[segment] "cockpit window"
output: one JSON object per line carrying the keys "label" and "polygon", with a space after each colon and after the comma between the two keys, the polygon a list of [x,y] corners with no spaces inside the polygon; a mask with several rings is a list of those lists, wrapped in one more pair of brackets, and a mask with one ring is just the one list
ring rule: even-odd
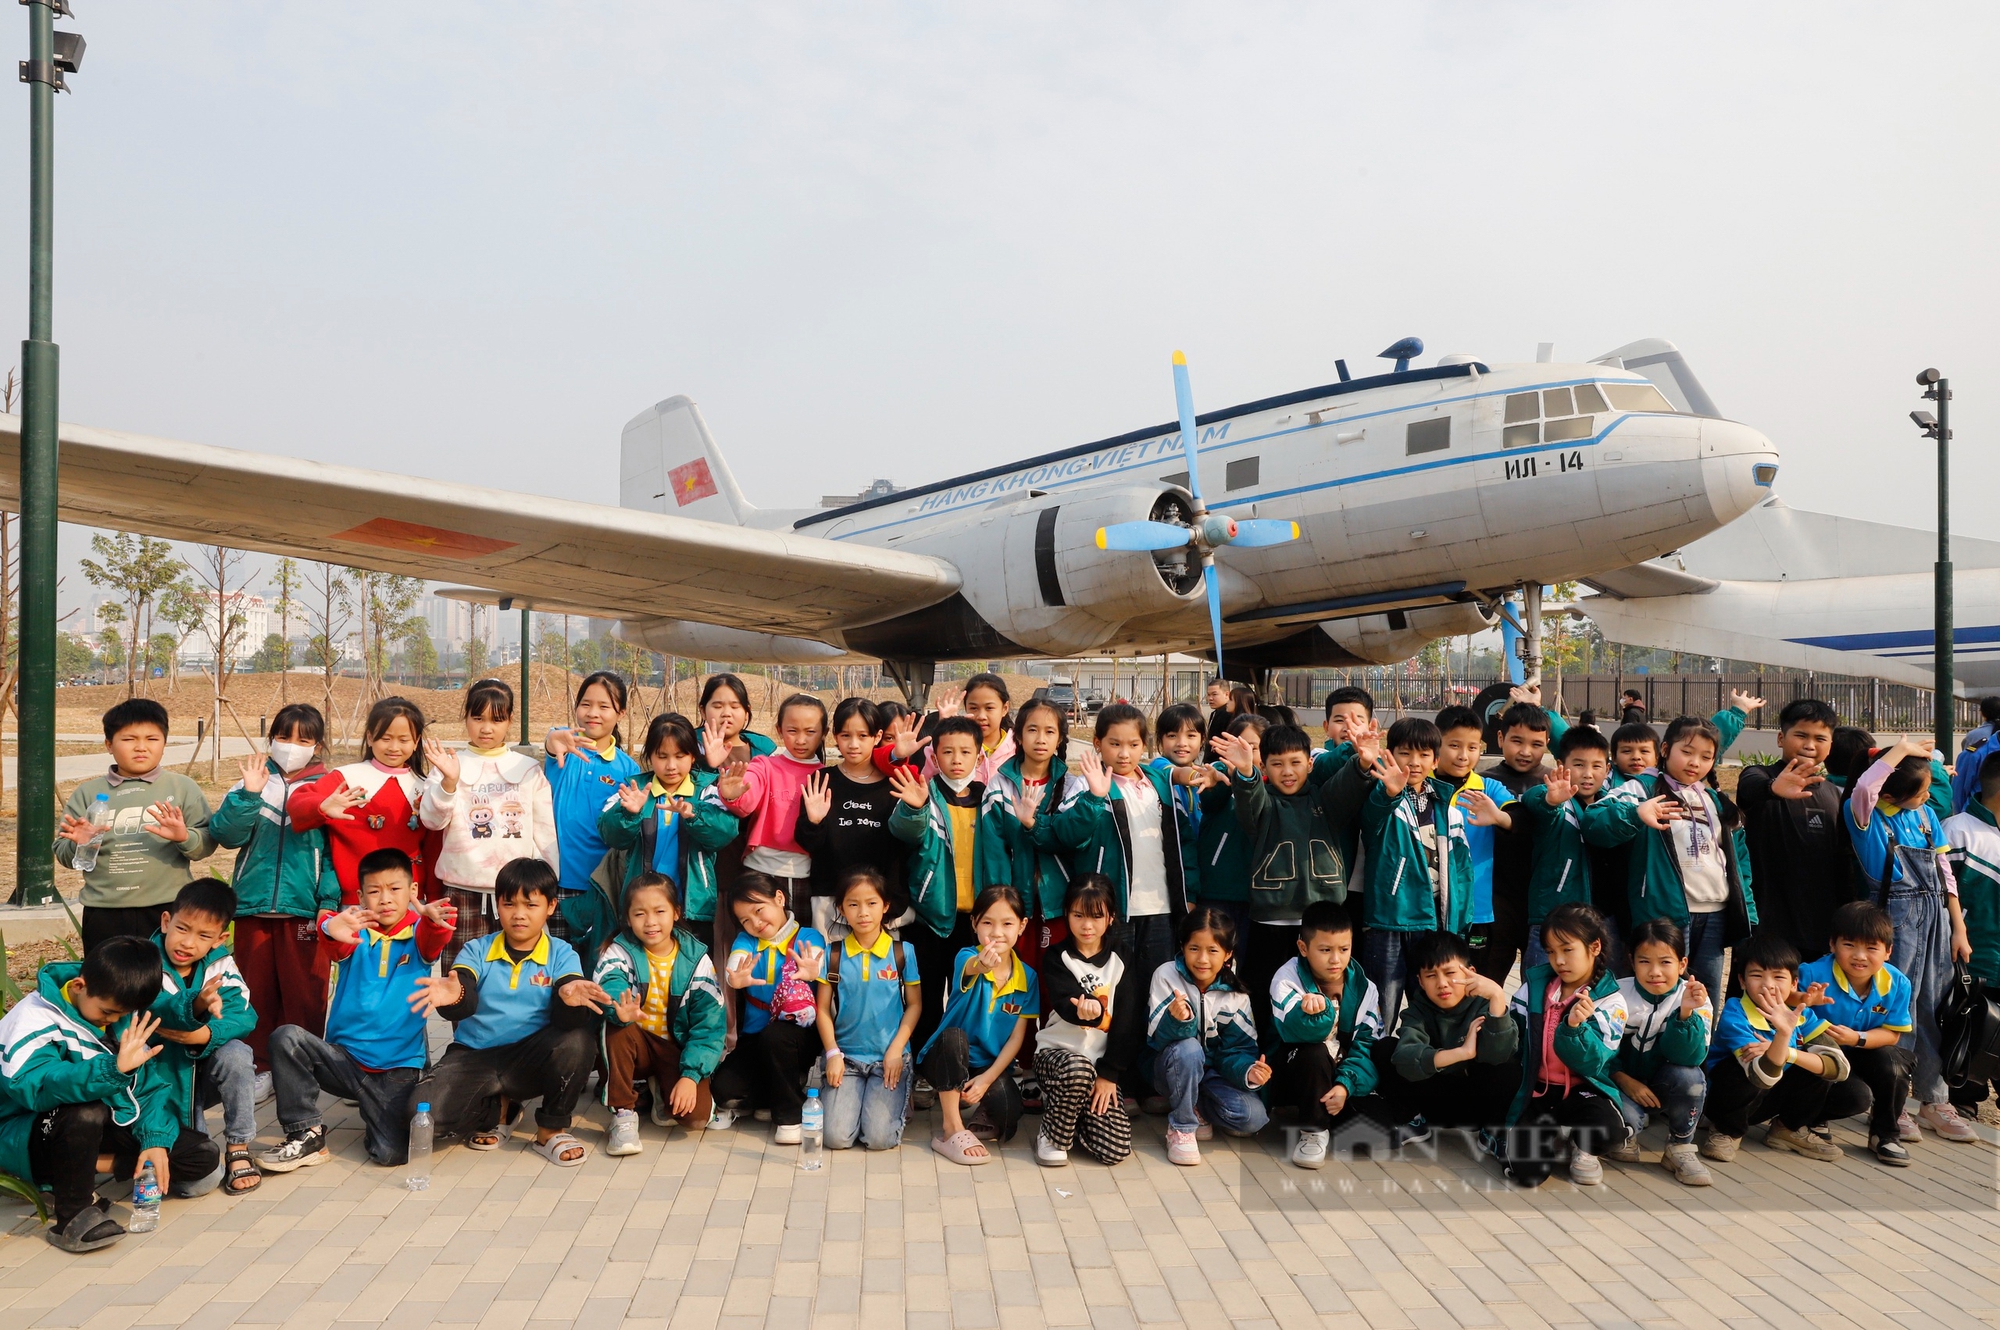
{"label": "cockpit window", "polygon": [[1659,413],[1672,413],[1674,409],[1657,387],[1651,384],[1606,383],[1602,386],[1613,408],[1624,411]]}
{"label": "cockpit window", "polygon": [[1573,414],[1570,391],[1567,387],[1544,390],[1543,395],[1543,415],[1550,418],[1568,416]]}
{"label": "cockpit window", "polygon": [[1540,414],[1539,394],[1532,392],[1510,395],[1506,400],[1505,413],[1505,423],[1510,424],[1536,420]]}
{"label": "cockpit window", "polygon": [[1597,386],[1592,384],[1583,384],[1575,387],[1574,391],[1577,411],[1581,414],[1591,414],[1607,410],[1604,400]]}

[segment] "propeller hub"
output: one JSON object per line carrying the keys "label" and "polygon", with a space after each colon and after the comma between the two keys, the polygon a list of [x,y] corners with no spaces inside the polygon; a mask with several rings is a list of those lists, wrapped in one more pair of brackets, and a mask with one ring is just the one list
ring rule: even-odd
{"label": "propeller hub", "polygon": [[1198,521],[1196,529],[1199,544],[1206,550],[1230,544],[1237,536],[1237,524],[1234,519],[1218,514],[1205,514]]}

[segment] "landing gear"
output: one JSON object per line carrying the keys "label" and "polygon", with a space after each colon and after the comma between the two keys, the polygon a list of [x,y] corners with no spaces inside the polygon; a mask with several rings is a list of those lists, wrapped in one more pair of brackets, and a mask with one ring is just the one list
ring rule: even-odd
{"label": "landing gear", "polygon": [[921,712],[926,705],[928,693],[935,680],[935,661],[896,660],[884,659],[882,663],[883,669],[902,692],[907,706],[914,712]]}
{"label": "landing gear", "polygon": [[1539,687],[1541,680],[1542,650],[1542,604],[1543,586],[1538,582],[1522,584],[1521,590],[1523,605],[1523,632],[1519,643],[1522,654],[1524,686],[1530,688]]}

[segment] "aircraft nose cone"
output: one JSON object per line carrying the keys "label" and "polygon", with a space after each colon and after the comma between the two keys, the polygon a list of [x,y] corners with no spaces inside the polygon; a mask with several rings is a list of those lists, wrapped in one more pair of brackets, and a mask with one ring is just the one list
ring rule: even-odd
{"label": "aircraft nose cone", "polygon": [[1705,486],[1716,517],[1726,524],[1772,496],[1779,467],[1779,453],[1767,436],[1750,426],[1727,420],[1703,419],[1701,426],[1701,448]]}

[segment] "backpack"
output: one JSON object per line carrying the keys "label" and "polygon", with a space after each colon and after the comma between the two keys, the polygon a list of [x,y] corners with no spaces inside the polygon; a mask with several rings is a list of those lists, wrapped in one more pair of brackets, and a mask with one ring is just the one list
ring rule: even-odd
{"label": "backpack", "polygon": [[[844,941],[840,943],[829,943],[826,972],[824,981],[828,987],[829,1019],[837,1021],[840,991],[839,986],[840,965],[844,950]],[[907,975],[910,971],[910,943],[894,937],[892,948],[892,957],[899,957],[901,962],[901,973]]]}
{"label": "backpack", "polygon": [[1954,964],[1953,978],[1936,1008],[1943,1044],[1943,1072],[1948,1085],[1956,1089],[1970,1083],[1984,1084],[2000,1077],[2000,1002],[1990,995],[1983,980],[1973,976],[1963,963]]}

